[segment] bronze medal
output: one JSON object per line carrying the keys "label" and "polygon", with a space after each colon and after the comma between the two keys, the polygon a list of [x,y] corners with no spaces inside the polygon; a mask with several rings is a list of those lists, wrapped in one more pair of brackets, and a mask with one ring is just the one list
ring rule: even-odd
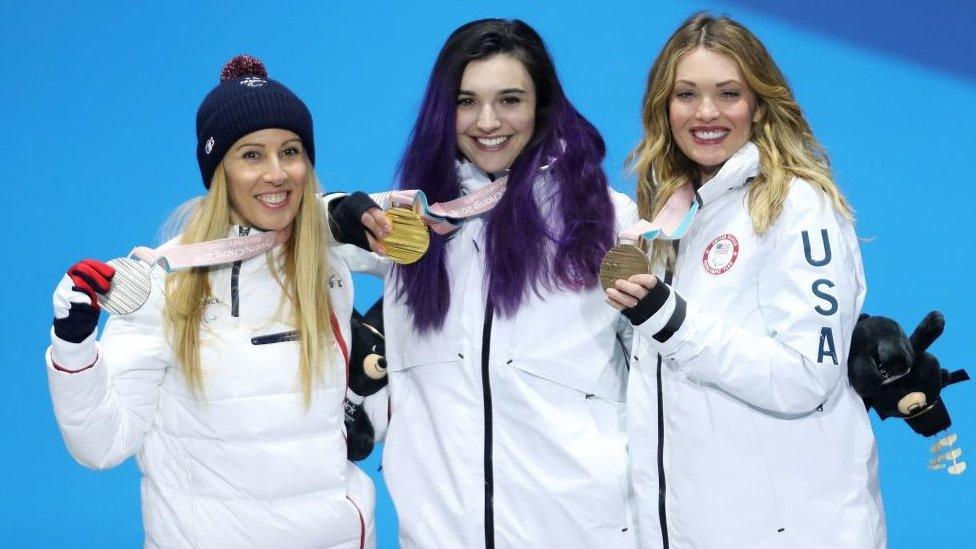
{"label": "bronze medal", "polygon": [[650,263],[645,253],[638,247],[632,244],[618,244],[609,250],[602,260],[600,270],[599,277],[604,290],[613,287],[615,281],[619,279],[627,279],[634,274],[651,274]]}
{"label": "bronze medal", "polygon": [[391,233],[382,241],[386,249],[388,257],[396,263],[403,265],[411,264],[422,258],[429,246],[430,238],[427,226],[416,212],[408,208],[402,207],[393,207],[384,212],[392,227]]}

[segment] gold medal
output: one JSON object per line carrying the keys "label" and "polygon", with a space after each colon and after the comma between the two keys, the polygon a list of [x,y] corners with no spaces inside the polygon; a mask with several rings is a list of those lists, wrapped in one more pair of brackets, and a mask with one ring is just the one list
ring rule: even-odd
{"label": "gold medal", "polygon": [[409,208],[401,207],[393,207],[384,212],[392,227],[391,233],[382,241],[386,249],[388,257],[396,263],[404,265],[411,264],[422,258],[429,246],[430,240],[428,229],[418,214]]}
{"label": "gold medal", "polygon": [[600,270],[599,277],[604,290],[613,287],[615,281],[619,279],[627,279],[634,274],[651,274],[650,263],[644,252],[634,244],[618,244],[609,250],[602,260]]}

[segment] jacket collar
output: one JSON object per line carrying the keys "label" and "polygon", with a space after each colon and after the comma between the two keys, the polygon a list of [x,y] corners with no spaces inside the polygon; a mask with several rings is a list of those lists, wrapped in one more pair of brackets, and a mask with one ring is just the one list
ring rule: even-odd
{"label": "jacket collar", "polygon": [[[493,181],[510,173],[508,169],[490,175],[480,169],[467,159],[456,160],[456,172],[460,184],[462,196],[478,190],[487,185]],[[542,174],[546,172],[555,159],[550,159],[549,164],[544,165],[539,168],[538,173]]]}
{"label": "jacket collar", "polygon": [[[266,230],[251,226],[246,225],[230,224],[226,237],[251,236],[267,232]],[[271,251],[273,252],[273,256],[280,260],[283,258],[284,248],[281,244],[275,244]],[[257,257],[262,257],[263,254],[259,254]]]}
{"label": "jacket collar", "polygon": [[504,171],[490,176],[468,160],[456,160],[456,170],[462,196],[476,191],[489,184],[496,179],[509,174],[509,169]]}
{"label": "jacket collar", "polygon": [[245,225],[231,224],[227,233],[227,237],[233,237],[259,234],[267,231],[256,227]]}
{"label": "jacket collar", "polygon": [[476,191],[489,184],[492,180],[487,174],[478,168],[471,162],[465,159],[456,161],[456,170],[458,179],[460,186],[461,195],[466,195]]}
{"label": "jacket collar", "polygon": [[750,140],[728,159],[713,178],[696,190],[702,206],[713,202],[731,191],[746,185],[759,173],[759,154],[757,146]]}

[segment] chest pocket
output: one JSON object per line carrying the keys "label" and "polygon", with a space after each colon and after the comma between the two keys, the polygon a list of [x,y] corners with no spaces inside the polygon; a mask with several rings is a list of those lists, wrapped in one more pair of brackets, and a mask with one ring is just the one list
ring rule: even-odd
{"label": "chest pocket", "polygon": [[504,327],[494,333],[500,340],[505,351],[502,356],[507,366],[579,392],[588,398],[596,397],[621,404],[624,400],[626,369],[624,350],[616,334],[619,313],[604,302],[603,294],[598,288],[581,292],[550,292],[543,299],[533,295],[529,303],[525,304],[514,318],[503,323]]}
{"label": "chest pocket", "polygon": [[389,371],[400,372],[412,370],[420,366],[457,367],[463,355],[444,347],[434,346],[423,348],[419,347],[428,338],[420,338],[400,340],[406,344],[394,349],[390,344],[391,338],[387,335],[387,367]]}
{"label": "chest pocket", "polygon": [[384,328],[386,344],[386,358],[388,371],[397,372],[411,370],[419,366],[452,366],[457,367],[462,356],[456,340],[459,334],[457,327],[459,320],[456,314],[449,315],[442,329],[420,334],[414,330],[409,311],[406,306],[387,291],[384,297]]}

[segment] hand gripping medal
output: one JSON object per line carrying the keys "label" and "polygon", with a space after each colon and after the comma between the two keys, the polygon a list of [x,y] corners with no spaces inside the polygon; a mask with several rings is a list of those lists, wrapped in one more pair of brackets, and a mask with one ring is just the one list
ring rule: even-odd
{"label": "hand gripping medal", "polygon": [[641,248],[634,244],[621,243],[616,245],[607,252],[601,263],[599,275],[600,281],[604,289],[612,287],[617,279],[627,279],[634,274],[651,274],[650,262],[647,256]]}
{"label": "hand gripping medal", "polygon": [[388,257],[397,264],[406,265],[416,262],[426,253],[430,243],[430,236],[426,225],[418,213],[409,208],[398,206],[389,209],[384,212],[386,217],[392,225],[392,232],[383,241]]}
{"label": "hand gripping medal", "polygon": [[383,242],[387,249],[387,256],[394,262],[404,265],[413,263],[421,258],[429,247],[430,239],[428,228],[438,234],[447,235],[458,229],[465,219],[482,214],[492,209],[504,194],[507,184],[507,175],[498,178],[489,184],[474,192],[447,202],[430,204],[424,192],[419,190],[406,190],[392,191],[370,195],[384,211],[387,218],[393,226],[392,232]]}
{"label": "hand gripping medal", "polygon": [[154,266],[158,264],[168,272],[189,268],[217,265],[250,258],[265,252],[288,239],[290,231],[274,232],[266,232],[248,236],[231,237],[212,241],[174,246],[163,251],[142,247],[135,247],[128,257],[113,259],[107,263],[116,269],[109,291],[104,294],[97,294],[99,305],[111,314],[123,315],[134,312],[147,302],[152,290],[151,273]]}
{"label": "hand gripping medal", "polygon": [[679,240],[686,232],[699,208],[699,204],[691,183],[686,183],[676,189],[663,208],[650,222],[642,220],[621,232],[619,239],[622,241],[608,251],[601,263],[599,277],[604,290],[613,287],[615,280],[626,279],[637,274],[651,274],[650,262],[647,256],[637,244],[641,242],[650,242],[658,238],[669,240]]}

